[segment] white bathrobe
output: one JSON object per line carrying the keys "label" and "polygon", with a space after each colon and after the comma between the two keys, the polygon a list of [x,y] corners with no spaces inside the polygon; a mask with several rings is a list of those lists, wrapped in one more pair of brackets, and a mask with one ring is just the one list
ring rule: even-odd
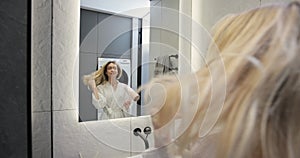
{"label": "white bathrobe", "polygon": [[104,84],[98,85],[97,88],[99,92],[99,99],[97,100],[94,95],[93,93],[92,96],[92,104],[98,109],[103,109],[103,113],[100,119],[102,120],[105,119],[110,119],[127,117],[132,116],[128,113],[128,109],[125,108],[124,103],[128,100],[130,100],[132,104],[134,98],[138,96],[138,94],[132,89],[127,85],[122,83],[118,82],[116,90],[115,88],[114,90],[112,86],[108,81]]}

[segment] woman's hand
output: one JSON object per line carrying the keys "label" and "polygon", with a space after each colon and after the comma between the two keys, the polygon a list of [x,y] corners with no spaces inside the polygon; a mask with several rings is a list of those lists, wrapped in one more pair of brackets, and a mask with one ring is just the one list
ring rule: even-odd
{"label": "woman's hand", "polygon": [[140,96],[138,95],[133,99],[135,101],[139,100]]}

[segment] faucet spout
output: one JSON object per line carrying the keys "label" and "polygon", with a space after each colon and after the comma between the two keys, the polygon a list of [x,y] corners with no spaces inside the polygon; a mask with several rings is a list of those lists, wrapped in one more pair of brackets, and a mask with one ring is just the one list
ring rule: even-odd
{"label": "faucet spout", "polygon": [[[147,139],[147,137],[143,136],[141,133],[141,129],[139,128],[135,128],[137,129],[133,129],[135,130],[133,131],[135,136],[139,136],[144,142],[145,146],[145,149],[148,149],[149,147],[149,143]],[[147,135],[148,137],[148,134]]]}

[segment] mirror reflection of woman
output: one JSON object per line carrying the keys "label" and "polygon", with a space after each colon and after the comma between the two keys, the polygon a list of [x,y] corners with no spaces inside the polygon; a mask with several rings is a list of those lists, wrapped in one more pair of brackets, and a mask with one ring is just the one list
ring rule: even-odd
{"label": "mirror reflection of woman", "polygon": [[131,116],[129,113],[129,109],[133,101],[137,101],[139,99],[139,95],[131,88],[127,85],[118,81],[118,80],[122,75],[122,70],[118,64],[114,61],[110,61],[105,64],[98,70],[89,75],[84,76],[83,80],[84,84],[88,86],[88,87],[92,92],[92,104],[98,109],[103,109],[103,113],[99,119],[103,120],[106,119],[110,119],[127,117]]}

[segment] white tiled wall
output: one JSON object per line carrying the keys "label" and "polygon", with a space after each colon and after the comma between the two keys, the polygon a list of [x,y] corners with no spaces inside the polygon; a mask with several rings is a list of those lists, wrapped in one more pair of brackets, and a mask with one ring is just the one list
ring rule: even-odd
{"label": "white tiled wall", "polygon": [[[77,110],[65,110],[61,111],[54,111],[54,125],[53,129],[54,143],[54,157],[88,157],[105,157],[123,158],[138,154],[139,153],[144,151],[144,144],[142,140],[135,136],[134,136],[132,132],[134,128],[139,127],[143,129],[144,127],[149,126],[153,129],[149,117],[146,116],[138,118],[131,118],[117,119],[102,121],[95,121],[83,122],[79,123],[77,120],[78,117]],[[153,133],[148,136],[149,143],[152,148],[154,144],[153,139]]]}
{"label": "white tiled wall", "polygon": [[34,112],[32,115],[33,122],[32,123],[32,137],[33,145],[32,143],[33,158],[42,158],[40,157],[46,158],[50,158],[51,156],[51,123],[50,125],[51,119],[51,113],[49,112]]}
{"label": "white tiled wall", "polygon": [[32,94],[33,98],[32,99],[32,108],[33,112],[38,112],[49,111],[52,109],[50,108],[51,96],[50,97],[51,90],[50,83],[51,85],[51,25],[51,1],[43,0],[42,1],[38,0],[33,0],[32,3],[32,50],[33,50],[32,55],[32,90],[33,88]]}
{"label": "white tiled wall", "polygon": [[32,54],[32,92],[32,154],[33,158],[41,158],[39,157],[50,158],[51,156],[51,92],[51,5],[52,1],[42,0],[33,0],[32,3]]}
{"label": "white tiled wall", "polygon": [[275,2],[280,2],[278,3],[283,2],[290,2],[295,0],[261,0],[261,3],[262,5]]}

